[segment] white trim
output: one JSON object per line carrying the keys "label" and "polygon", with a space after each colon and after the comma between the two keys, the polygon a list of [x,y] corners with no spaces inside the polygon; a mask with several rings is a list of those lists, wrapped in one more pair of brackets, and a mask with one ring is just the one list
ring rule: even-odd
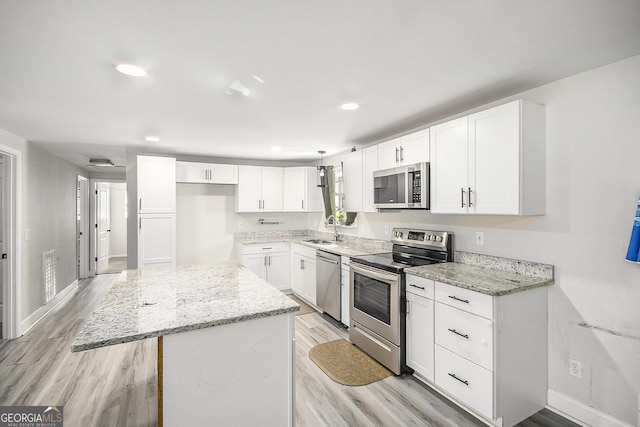
{"label": "white trim", "polygon": [[[84,247],[81,245],[77,245],[76,254],[79,264],[77,275],[79,280],[90,277],[89,273],[90,265],[90,229],[89,225],[90,221],[89,207],[90,203],[90,183],[88,178],[77,173],[77,181],[76,179],[77,190],[80,195],[80,211],[81,219],[80,223],[76,228],[76,233],[83,232],[84,242]],[[84,182],[84,192],[83,187],[82,182]],[[80,239],[79,234],[76,239]]]}
{"label": "white trim", "polygon": [[21,335],[26,333],[34,326],[43,319],[55,308],[59,305],[65,303],[67,299],[75,293],[78,288],[78,281],[77,279],[69,285],[55,296],[50,302],[42,306],[29,316],[25,320],[21,322],[20,327]]}
{"label": "white trim", "polygon": [[8,203],[8,226],[9,233],[5,236],[5,250],[9,256],[7,267],[7,284],[1,292],[5,292],[3,299],[3,333],[3,338],[12,339],[20,337],[19,322],[21,315],[21,283],[22,235],[22,155],[21,151],[0,143],[0,151],[8,157],[9,161],[5,163],[5,172],[8,164],[10,175],[4,174],[10,177],[10,193],[7,199]]}
{"label": "white trim", "polygon": [[127,257],[127,256],[126,252],[125,254],[115,254],[109,255],[108,259],[119,257]]}
{"label": "white trim", "polygon": [[548,409],[561,415],[582,426],[607,427],[633,427],[632,425],[611,416],[605,413],[558,392],[548,388],[547,397],[547,407]]}

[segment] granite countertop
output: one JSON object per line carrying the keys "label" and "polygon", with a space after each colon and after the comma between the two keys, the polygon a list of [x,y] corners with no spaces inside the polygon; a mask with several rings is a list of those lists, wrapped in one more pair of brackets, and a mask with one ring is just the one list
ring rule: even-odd
{"label": "granite countertop", "polygon": [[456,262],[450,262],[409,268],[404,271],[409,274],[429,279],[493,296],[498,296],[518,292],[537,287],[549,285],[554,283],[553,274],[549,277],[543,274],[537,275],[530,275]]}
{"label": "granite countertop", "polygon": [[242,244],[257,244],[280,243],[294,243],[329,252],[339,255],[350,256],[348,257],[369,254],[373,254],[385,252],[390,252],[391,248],[388,242],[365,239],[359,239],[359,242],[347,241],[341,241],[330,244],[315,244],[307,241],[314,239],[324,239],[330,242],[330,238],[307,235],[294,235],[292,236],[255,236],[236,238],[235,241]]}
{"label": "granite countertop", "polygon": [[128,270],[122,273],[122,280],[113,286],[72,343],[71,351],[75,352],[154,337],[298,311],[299,305],[245,267],[233,261],[219,264],[148,268],[143,270]]}

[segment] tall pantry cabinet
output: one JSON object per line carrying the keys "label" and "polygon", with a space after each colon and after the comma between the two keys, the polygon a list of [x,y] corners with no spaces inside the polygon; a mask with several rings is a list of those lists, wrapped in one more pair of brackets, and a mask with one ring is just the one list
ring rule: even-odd
{"label": "tall pantry cabinet", "polygon": [[137,202],[138,224],[138,268],[159,265],[175,265],[176,259],[176,158],[145,156],[137,156],[137,184],[138,198]]}

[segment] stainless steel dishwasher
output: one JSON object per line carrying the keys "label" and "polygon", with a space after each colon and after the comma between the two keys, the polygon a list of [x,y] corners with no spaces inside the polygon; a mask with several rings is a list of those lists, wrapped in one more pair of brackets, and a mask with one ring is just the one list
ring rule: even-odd
{"label": "stainless steel dishwasher", "polygon": [[340,276],[341,272],[340,268],[340,256],[321,250],[316,250],[316,303],[323,311],[335,319],[340,321],[341,315],[341,291]]}

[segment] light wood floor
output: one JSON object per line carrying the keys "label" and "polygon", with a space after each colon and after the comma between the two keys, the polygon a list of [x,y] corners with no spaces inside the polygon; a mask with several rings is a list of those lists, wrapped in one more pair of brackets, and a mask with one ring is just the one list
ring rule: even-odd
{"label": "light wood floor", "polygon": [[[82,281],[78,290],[63,307],[59,308],[20,339],[0,343],[0,406],[25,405],[64,405],[65,426],[156,426],[157,415],[156,400],[156,341],[152,339],[73,354],[69,349],[72,341],[90,314],[116,279],[118,275],[100,275],[93,279]],[[298,426],[483,426],[479,422],[452,405],[412,377],[391,377],[373,384],[361,387],[348,387],[332,382],[308,357],[308,350],[316,344],[348,336],[346,330],[335,326],[318,313],[296,316],[296,420]],[[519,424],[522,427],[563,427],[576,425],[546,410]]]}

